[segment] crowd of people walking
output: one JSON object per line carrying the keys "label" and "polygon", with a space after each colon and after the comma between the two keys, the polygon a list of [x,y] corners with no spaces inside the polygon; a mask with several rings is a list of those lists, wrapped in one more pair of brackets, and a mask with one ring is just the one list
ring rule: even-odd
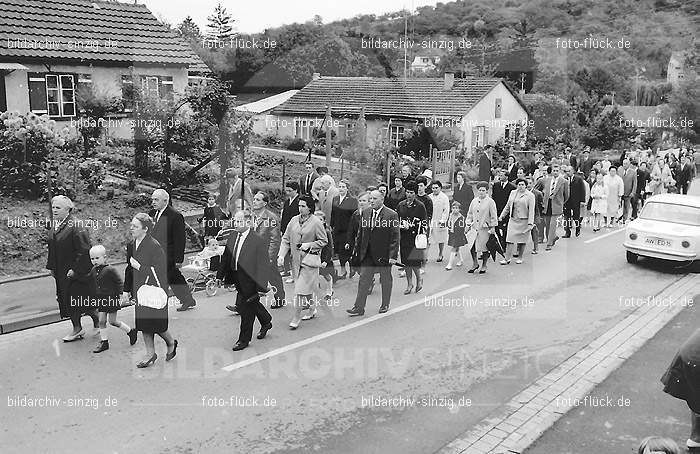
{"label": "crowd of people walking", "polygon": [[[502,255],[501,265],[523,264],[528,243],[532,254],[552,250],[560,238],[558,233],[563,226],[563,238],[578,237],[588,220],[594,232],[635,218],[648,195],[661,193],[675,187],[684,193],[696,170],[692,156],[685,153],[675,165],[669,157],[622,155],[618,167],[607,158],[594,162],[588,148],[576,155],[569,150],[547,161],[538,153],[532,162],[521,164],[511,155],[501,168],[492,165],[493,157],[487,149],[480,158],[480,182],[468,182],[466,172],[457,172],[451,198],[444,190],[441,182],[407,164],[399,169],[391,187],[383,182],[352,195],[348,179],[336,181],[326,168],[305,163],[305,173],[298,179],[285,182],[285,195],[280,213],[271,208],[269,195],[261,191],[255,192],[232,171],[227,172],[228,190],[224,209],[216,203],[216,195],[211,193],[201,219],[203,252],[216,251],[208,255],[218,283],[235,287],[235,303],[226,307],[240,318],[240,334],[232,350],[239,351],[250,345],[256,318],[261,326],[256,338],[264,339],[272,326],[272,316],[260,297],[272,291],[274,298],[268,309],[279,309],[290,303],[295,307],[288,327],[293,330],[319,315],[318,306],[331,303],[335,283],[359,276],[354,304],[346,312],[352,317],[365,315],[368,296],[373,293],[377,273],[381,289],[379,314],[390,309],[395,267],[406,281],[404,295],[422,292],[429,249],[436,246],[438,264],[446,259],[445,271],[452,272],[463,265],[466,253],[471,257],[471,266],[465,268],[468,274],[485,274],[496,251]],[[157,360],[154,341],[156,333],[167,345],[166,362],[175,358],[178,342],[168,330],[168,292],[180,301],[179,311],[187,311],[197,304],[180,269],[185,259],[185,223],[183,215],[173,208],[167,191],[158,188],[151,196],[152,210],[134,215],[130,225],[131,238],[126,248],[127,263],[123,278],[109,265],[104,245],[92,245],[87,231],[73,221],[73,202],[65,196],[55,196],[51,202],[55,225],[49,235],[48,267],[54,277],[61,316],[71,318],[73,329],[63,340],[70,343],[86,336],[80,318],[89,315],[100,337],[95,354],[108,349],[107,323],[126,332],[131,346],[137,342],[137,333],[141,331],[147,352],[137,367],[148,367]],[[135,327],[116,319],[119,308],[135,304]],[[232,228],[224,246],[218,248],[215,239],[228,223]],[[294,286],[288,299],[285,284]]]}

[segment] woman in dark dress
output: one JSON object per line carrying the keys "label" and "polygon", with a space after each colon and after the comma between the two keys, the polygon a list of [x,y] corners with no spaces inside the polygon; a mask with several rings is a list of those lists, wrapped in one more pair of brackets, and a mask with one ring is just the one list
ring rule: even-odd
{"label": "woman in dark dress", "polygon": [[664,385],[664,392],[686,402],[691,411],[691,434],[687,442],[687,448],[700,448],[700,329],[698,329],[680,348],[661,380]]}
{"label": "woman in dark dress", "polygon": [[63,338],[64,343],[82,339],[85,334],[81,324],[81,317],[86,314],[92,318],[94,329],[98,329],[99,324],[97,311],[90,304],[90,281],[89,274],[92,268],[89,252],[91,246],[89,233],[71,213],[74,208],[73,202],[66,196],[61,195],[53,197],[51,205],[54,223],[48,234],[48,258],[46,267],[55,279],[57,299],[61,318],[70,317],[73,327],[72,332]]}
{"label": "woman in dark dress", "polygon": [[153,228],[153,219],[145,213],[137,213],[130,223],[130,230],[133,240],[127,244],[127,266],[125,271],[124,288],[124,298],[135,298],[137,303],[135,311],[136,329],[142,332],[147,353],[143,361],[138,363],[137,367],[142,368],[147,367],[154,363],[157,358],[154,345],[154,335],[157,334],[166,342],[168,349],[165,361],[170,361],[176,354],[178,340],[174,340],[168,330],[168,305],[161,309],[155,309],[138,304],[137,293],[140,287],[146,284],[160,287],[167,292],[168,287],[166,258],[160,245],[150,234]]}
{"label": "woman in dark dress", "polygon": [[453,201],[459,202],[461,207],[461,212],[463,216],[466,216],[467,211],[474,197],[474,192],[472,186],[466,182],[466,173],[460,170],[457,174],[457,181],[454,192],[453,197]]}
{"label": "woman in dark dress", "polygon": [[405,273],[407,281],[407,287],[404,294],[410,294],[413,290],[413,274],[416,278],[416,285],[415,290],[417,294],[422,289],[423,281],[420,271],[420,267],[425,257],[425,250],[415,249],[415,242],[416,236],[420,233],[426,234],[427,230],[427,217],[426,208],[421,201],[418,200],[416,195],[417,189],[417,184],[412,181],[408,181],[405,186],[406,199],[399,203],[397,209],[397,213],[399,217],[400,235],[400,249],[401,261],[405,266]]}

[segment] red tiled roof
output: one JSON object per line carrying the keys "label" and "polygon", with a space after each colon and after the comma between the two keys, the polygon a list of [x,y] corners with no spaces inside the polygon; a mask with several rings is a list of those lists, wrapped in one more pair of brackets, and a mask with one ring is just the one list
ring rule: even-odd
{"label": "red tiled roof", "polygon": [[[178,65],[187,66],[195,60],[201,61],[184,41],[157,20],[145,5],[128,3],[81,0],[0,0],[0,60],[57,59],[75,59],[87,62],[141,63]],[[31,44],[36,42],[45,47],[48,41],[50,48],[31,48]],[[114,47],[106,47],[107,40],[114,42]],[[20,47],[16,46],[18,38]]]}
{"label": "red tiled roof", "polygon": [[455,79],[453,89],[444,90],[444,78],[414,78],[405,80],[392,78],[354,77],[330,77],[324,76],[311,82],[290,99],[272,111],[275,115],[325,115],[326,106],[330,105],[334,116],[357,116],[363,106],[367,116],[419,119],[435,117],[457,119],[462,117],[488,93],[503,80],[490,78]]}

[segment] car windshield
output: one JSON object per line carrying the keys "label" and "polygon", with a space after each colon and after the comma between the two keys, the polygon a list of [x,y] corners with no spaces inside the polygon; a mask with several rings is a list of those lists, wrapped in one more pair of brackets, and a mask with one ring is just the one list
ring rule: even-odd
{"label": "car windshield", "polygon": [[700,208],[690,206],[655,202],[649,202],[645,204],[640,216],[641,219],[669,222],[695,226],[700,226]]}

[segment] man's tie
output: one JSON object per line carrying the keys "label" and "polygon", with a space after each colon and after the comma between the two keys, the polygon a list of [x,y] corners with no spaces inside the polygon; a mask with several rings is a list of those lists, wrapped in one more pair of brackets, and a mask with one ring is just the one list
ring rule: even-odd
{"label": "man's tie", "polygon": [[237,271],[238,246],[239,247],[240,240],[242,236],[242,233],[238,233],[233,249],[233,269]]}
{"label": "man's tie", "polygon": [[310,184],[311,174],[308,174],[307,176],[306,183],[305,192],[310,192]]}
{"label": "man's tie", "polygon": [[156,219],[155,217],[154,225],[158,223],[159,220],[161,215],[161,211],[158,211],[156,214]]}
{"label": "man's tie", "polygon": [[372,228],[370,229],[374,230],[375,229],[378,222],[378,213],[377,211],[373,211],[372,224]]}
{"label": "man's tie", "polygon": [[556,181],[557,180],[553,179],[551,184],[550,195],[550,200],[554,195],[556,187]]}

